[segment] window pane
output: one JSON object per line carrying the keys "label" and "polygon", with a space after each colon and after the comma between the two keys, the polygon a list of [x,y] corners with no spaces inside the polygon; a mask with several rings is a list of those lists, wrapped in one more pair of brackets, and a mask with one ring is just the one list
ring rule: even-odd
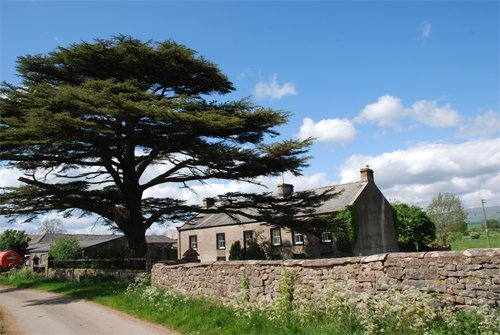
{"label": "window pane", "polygon": [[223,233],[219,233],[221,234],[216,234],[217,249],[225,249],[225,234]]}
{"label": "window pane", "polygon": [[277,246],[281,245],[281,232],[279,228],[276,228],[271,230],[272,240],[272,245]]}
{"label": "window pane", "polygon": [[303,238],[303,234],[298,232],[295,232],[294,230],[293,235],[294,244],[303,244],[304,242]]}
{"label": "window pane", "polygon": [[245,231],[244,234],[244,247],[246,248],[250,247],[249,246],[250,241],[253,239],[253,231]]}
{"label": "window pane", "polygon": [[323,232],[321,236],[321,242],[327,243],[332,242],[332,233],[328,231],[327,232]]}
{"label": "window pane", "polygon": [[194,249],[192,250],[197,250],[197,236],[189,236],[189,244],[190,248]]}

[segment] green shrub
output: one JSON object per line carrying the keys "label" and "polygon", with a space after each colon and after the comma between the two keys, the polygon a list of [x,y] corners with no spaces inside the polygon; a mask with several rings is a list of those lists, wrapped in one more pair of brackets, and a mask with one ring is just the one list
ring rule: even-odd
{"label": "green shrub", "polygon": [[237,240],[231,245],[229,253],[229,260],[240,260],[244,258],[243,256],[243,252],[240,241],[238,240]]}
{"label": "green shrub", "polygon": [[469,235],[471,239],[478,239],[480,238],[480,234],[477,232],[471,232]]}
{"label": "green shrub", "polygon": [[426,249],[436,237],[436,227],[421,207],[413,205],[409,205],[402,203],[392,204],[393,207],[398,237],[398,242],[400,250],[405,251],[421,251]]}
{"label": "green shrub", "polygon": [[263,260],[267,259],[266,254],[264,250],[258,243],[256,239],[251,239],[248,243],[245,254],[245,259],[250,260]]}
{"label": "green shrub", "polygon": [[57,261],[72,260],[77,259],[81,257],[81,253],[79,243],[77,239],[71,236],[63,236],[58,239],[49,249],[49,256],[53,258],[53,259]]}

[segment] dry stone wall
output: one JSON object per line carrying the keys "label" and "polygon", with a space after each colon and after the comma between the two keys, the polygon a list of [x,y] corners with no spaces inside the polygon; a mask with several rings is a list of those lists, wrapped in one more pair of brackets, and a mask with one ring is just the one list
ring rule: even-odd
{"label": "dry stone wall", "polygon": [[499,274],[500,260],[500,249],[476,249],[459,252],[430,252],[382,254],[365,257],[355,257],[331,259],[268,261],[239,261],[192,263],[177,265],[155,264],[152,269],[152,282],[154,286],[174,291],[191,296],[200,296],[218,299],[225,303],[234,302],[241,298],[243,278],[247,276],[250,302],[257,303],[263,301],[272,302],[279,298],[281,277],[288,271],[292,276],[294,295],[301,295],[301,298],[320,302],[327,291],[335,287],[345,287],[359,292],[363,291],[375,294],[393,287],[398,290],[412,287],[439,295],[449,303],[459,308],[472,308],[479,306],[500,307],[500,278]]}
{"label": "dry stone wall", "polygon": [[120,281],[127,282],[132,282],[138,274],[145,272],[144,270],[121,270],[99,269],[72,269],[52,268],[48,270],[47,277],[50,278],[78,281],[85,276],[96,276],[101,275],[106,276],[110,276]]}

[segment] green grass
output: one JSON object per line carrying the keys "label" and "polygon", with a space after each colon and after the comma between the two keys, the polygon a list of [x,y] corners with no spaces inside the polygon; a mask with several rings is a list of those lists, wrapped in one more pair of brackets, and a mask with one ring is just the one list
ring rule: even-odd
{"label": "green grass", "polygon": [[[87,278],[79,282],[55,280],[49,280],[42,277],[32,275],[26,271],[20,271],[9,277],[0,275],[0,285],[46,290],[96,302],[145,320],[162,325],[185,334],[316,334],[329,334],[333,335],[350,334],[365,334],[366,330],[361,323],[359,318],[350,311],[346,313],[336,309],[328,314],[324,312],[302,316],[292,312],[281,312],[277,315],[268,310],[254,310],[245,315],[238,314],[235,310],[209,300],[188,298],[146,287],[140,286],[128,291],[124,284],[108,278]],[[443,319],[436,319],[426,333],[431,335],[446,334],[480,334],[478,328],[481,320],[471,313],[457,312],[455,318],[458,323],[458,327],[451,328]],[[412,334],[406,329],[400,333]],[[386,318],[390,324],[392,316]],[[385,332],[376,332],[373,334],[382,334]]]}
{"label": "green grass", "polygon": [[[483,231],[478,239],[472,239],[468,236],[463,236],[462,239],[451,243],[452,250],[457,251],[469,249],[480,248],[488,248],[487,240],[486,235]],[[500,248],[500,232],[493,231],[489,232],[491,247],[494,248]]]}

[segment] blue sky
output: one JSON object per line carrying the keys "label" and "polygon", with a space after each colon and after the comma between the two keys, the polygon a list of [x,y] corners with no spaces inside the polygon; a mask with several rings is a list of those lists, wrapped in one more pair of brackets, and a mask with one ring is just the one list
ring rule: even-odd
{"label": "blue sky", "polygon": [[[317,1],[311,2],[289,1],[266,2],[238,1],[9,1],[1,0],[1,79],[16,84],[15,61],[21,55],[49,52],[58,46],[121,34],[158,41],[172,39],[193,49],[219,66],[235,85],[236,91],[220,99],[250,98],[259,105],[289,111],[292,115],[288,124],[280,128],[281,139],[314,136],[319,140],[312,146],[310,165],[301,178],[284,177],[300,189],[358,180],[360,168],[367,164],[375,170],[375,180],[390,201],[401,201],[425,207],[438,192],[450,192],[459,195],[465,207],[478,207],[485,198],[488,206],[500,205],[500,8],[499,1],[381,1],[363,2]],[[175,195],[197,203],[204,197],[231,190],[254,190],[253,186],[215,181],[211,186],[196,186],[196,194],[169,187],[157,188],[155,195]],[[16,171],[0,169],[0,185],[16,185]],[[85,230],[89,223],[89,219],[75,225],[75,231]],[[273,191],[278,181],[270,178],[262,180]],[[0,222],[0,230],[8,225]]]}

